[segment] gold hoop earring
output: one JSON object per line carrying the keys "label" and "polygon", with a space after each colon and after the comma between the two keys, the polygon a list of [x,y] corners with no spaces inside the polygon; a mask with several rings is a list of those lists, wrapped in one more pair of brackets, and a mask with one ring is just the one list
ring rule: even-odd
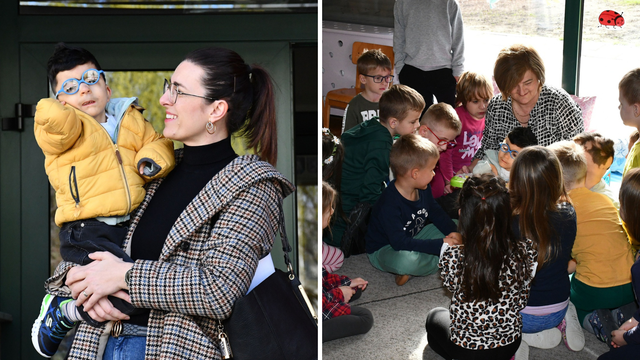
{"label": "gold hoop earring", "polygon": [[217,127],[217,125],[210,121],[208,122],[207,122],[205,127],[207,132],[212,135],[215,134]]}

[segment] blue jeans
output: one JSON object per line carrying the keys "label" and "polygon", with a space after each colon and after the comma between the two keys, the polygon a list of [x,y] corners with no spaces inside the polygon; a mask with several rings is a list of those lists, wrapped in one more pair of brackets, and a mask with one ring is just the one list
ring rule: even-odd
{"label": "blue jeans", "polygon": [[144,360],[145,356],[146,342],[146,336],[130,336],[124,335],[117,338],[110,336],[107,343],[103,356],[103,360]]}
{"label": "blue jeans", "polygon": [[539,316],[521,313],[522,317],[523,326],[522,333],[536,333],[548,329],[555,327],[564,319],[568,307],[565,307],[564,309],[557,312],[545,315]]}

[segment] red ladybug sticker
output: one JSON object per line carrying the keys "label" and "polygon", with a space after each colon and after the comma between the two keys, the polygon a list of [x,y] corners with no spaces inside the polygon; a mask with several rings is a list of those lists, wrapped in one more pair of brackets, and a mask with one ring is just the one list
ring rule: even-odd
{"label": "red ladybug sticker", "polygon": [[611,10],[604,10],[599,16],[599,20],[600,26],[611,27],[611,28],[620,27],[624,25],[625,21],[621,13]]}

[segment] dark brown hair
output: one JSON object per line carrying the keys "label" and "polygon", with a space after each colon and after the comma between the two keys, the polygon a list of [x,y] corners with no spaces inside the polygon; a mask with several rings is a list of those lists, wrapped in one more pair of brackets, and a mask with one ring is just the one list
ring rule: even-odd
{"label": "dark brown hair", "polygon": [[[615,153],[614,146],[614,141],[604,137],[598,133],[594,132],[584,132],[577,135],[573,138],[573,141],[582,146],[586,152],[590,154],[595,164],[600,165],[605,165],[609,159],[614,157]],[[587,150],[585,146],[587,143],[591,143],[591,148]]]}
{"label": "dark brown hair", "polygon": [[369,72],[379,68],[386,70],[391,71],[392,67],[390,59],[379,49],[375,49],[367,50],[365,49],[361,55],[357,60],[357,69],[359,73],[365,75],[369,74]]}
{"label": "dark brown hair", "polygon": [[[226,120],[226,125],[230,135],[236,132],[248,139],[248,147],[252,149],[259,155],[261,159],[275,165],[277,160],[277,138],[275,108],[275,98],[272,81],[268,73],[261,67],[256,65],[250,66],[234,51],[224,48],[206,48],[192,51],[184,59],[204,69],[204,75],[201,80],[206,92],[205,96],[219,100],[225,100],[229,105]],[[213,102],[205,99],[204,101]]]}
{"label": "dark brown hair", "polygon": [[473,177],[466,180],[460,192],[459,198],[460,210],[460,220],[458,224],[458,229],[463,239],[464,253],[460,275],[462,296],[465,302],[482,301],[498,301],[502,293],[500,285],[501,270],[514,258],[516,268],[510,271],[515,280],[511,283],[522,289],[526,280],[531,277],[530,264],[525,249],[518,245],[522,240],[515,237],[511,225],[511,218],[512,214],[509,194],[503,179],[486,174],[479,177]]}
{"label": "dark brown hair", "polygon": [[542,146],[531,146],[522,150],[515,159],[511,168],[509,185],[513,213],[519,215],[519,227],[522,235],[532,240],[537,247],[539,267],[555,258],[559,253],[561,245],[550,224],[549,215],[554,212],[558,212],[557,204],[568,199],[566,194],[560,162],[552,151]]}

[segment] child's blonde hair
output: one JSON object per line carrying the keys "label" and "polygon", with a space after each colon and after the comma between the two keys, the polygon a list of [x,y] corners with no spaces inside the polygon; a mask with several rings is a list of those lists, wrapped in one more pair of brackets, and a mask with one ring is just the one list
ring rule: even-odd
{"label": "child's blonde hair", "polygon": [[378,68],[381,68],[385,70],[391,71],[392,67],[390,59],[379,49],[373,49],[369,50],[365,49],[361,55],[357,60],[357,71],[361,74],[366,75],[370,72]]}
{"label": "child's blonde hair", "polygon": [[467,102],[475,100],[490,99],[493,97],[493,91],[492,86],[484,75],[469,71],[468,71],[461,74],[456,85],[456,100],[455,102],[456,106],[466,106]]}
{"label": "child's blonde hair", "polygon": [[511,168],[509,185],[513,213],[519,215],[519,227],[522,235],[532,240],[537,246],[539,267],[555,258],[559,252],[562,245],[558,242],[551,241],[553,230],[549,225],[549,214],[559,211],[557,205],[563,201],[567,201],[567,197],[560,163],[553,151],[541,146],[531,146],[522,150],[515,159]]}
{"label": "child's blonde hair", "polygon": [[334,208],[335,203],[337,195],[337,193],[333,187],[328,183],[322,180],[322,212],[323,214],[329,210]]}
{"label": "child's blonde hair", "polygon": [[619,89],[621,94],[628,103],[633,104],[640,103],[640,68],[635,69],[630,71],[624,75],[619,84]]}
{"label": "child's blonde hair", "polygon": [[425,125],[432,129],[435,125],[440,125],[448,129],[455,130],[458,134],[461,130],[462,125],[457,114],[452,106],[446,103],[438,103],[429,107],[429,109],[421,116],[420,125]]}
{"label": "child's blonde hair", "polygon": [[586,158],[584,154],[584,149],[574,141],[560,141],[547,146],[557,156],[562,168],[562,172],[566,188],[574,188],[576,184],[583,183],[586,177],[587,171],[587,165]]}
{"label": "child's blonde hair", "polygon": [[390,167],[393,173],[396,178],[403,176],[412,169],[416,168],[421,169],[425,167],[430,160],[434,159],[439,160],[439,152],[437,147],[432,143],[426,139],[416,134],[407,134],[396,140],[391,149],[390,156]]}
{"label": "child's blonde hair", "polygon": [[425,106],[424,98],[415,90],[405,85],[396,84],[391,86],[388,90],[384,91],[379,100],[379,107],[380,123],[388,123],[389,119],[394,118],[400,121],[405,118],[409,111],[414,111],[421,112]]}

